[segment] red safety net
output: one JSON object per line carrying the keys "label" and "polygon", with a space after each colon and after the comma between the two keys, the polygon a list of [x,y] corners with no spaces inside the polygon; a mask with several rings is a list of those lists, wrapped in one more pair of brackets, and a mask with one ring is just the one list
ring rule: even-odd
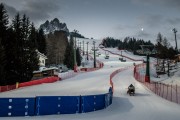
{"label": "red safety net", "polygon": [[58,81],[60,79],[57,77],[48,77],[46,78],[39,79],[37,80],[33,80],[28,82],[20,83],[18,87],[24,87],[29,86],[36,85],[44,83],[50,83]]}
{"label": "red safety net", "polygon": [[0,86],[0,92],[3,92],[11,90],[16,89],[16,85],[7,85],[5,86]]}
{"label": "red safety net", "polygon": [[143,84],[149,89],[156,94],[170,101],[180,104],[180,86],[176,85],[172,85],[166,84],[159,82],[151,82],[153,81],[149,82],[151,83],[145,82],[145,75],[141,74],[139,70],[140,69],[143,67],[145,67],[145,65],[143,64],[139,64],[141,65],[136,65],[136,67],[134,69],[134,75],[135,79]]}

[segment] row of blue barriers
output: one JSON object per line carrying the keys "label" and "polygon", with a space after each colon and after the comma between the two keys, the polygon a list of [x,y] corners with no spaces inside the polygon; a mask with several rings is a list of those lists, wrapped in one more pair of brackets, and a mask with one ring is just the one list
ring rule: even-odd
{"label": "row of blue barriers", "polygon": [[112,100],[113,94],[111,89],[110,88],[109,93],[99,95],[79,96],[38,96],[34,98],[0,98],[0,117],[17,116],[29,116],[44,115],[61,114],[65,114],[84,113],[99,110],[103,109],[107,107],[111,104],[112,104]]}

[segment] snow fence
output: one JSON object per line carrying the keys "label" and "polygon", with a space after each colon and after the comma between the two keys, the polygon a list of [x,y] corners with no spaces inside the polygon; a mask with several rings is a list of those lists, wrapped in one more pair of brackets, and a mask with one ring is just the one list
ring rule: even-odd
{"label": "snow fence", "polygon": [[[122,71],[126,70],[130,68],[132,68],[132,66],[127,66],[129,67],[121,68],[117,70],[112,73],[111,72],[110,79],[110,84],[112,88],[113,92],[114,91],[114,87],[112,79],[115,75]],[[121,56],[134,61],[144,61],[140,59],[135,59],[122,55],[117,53],[113,53],[112,51],[107,50],[103,48],[99,48],[110,53],[114,55],[116,55]],[[103,63],[103,65],[104,65],[104,64]]]}
{"label": "snow fence", "polygon": [[0,92],[4,92],[16,89],[21,87],[25,87],[29,86],[36,85],[44,83],[50,83],[58,81],[60,78],[52,76],[53,77],[48,77],[36,80],[34,80],[27,82],[19,83],[12,85],[0,86]]}
{"label": "snow fence", "polygon": [[129,67],[121,68],[116,70],[112,73],[110,75],[110,84],[112,88],[112,91],[114,91],[114,89],[113,80],[112,80],[114,76],[121,72],[130,68],[132,68],[132,66],[127,66]]}
{"label": "snow fence", "polygon": [[99,110],[104,109],[110,105],[112,104],[112,98],[113,96],[112,89],[110,88],[108,93],[104,94],[97,95],[77,96],[39,96],[32,98],[0,98],[0,117],[17,116],[34,116],[43,115],[62,114],[68,114],[83,113],[95,111]]}
{"label": "snow fence", "polygon": [[142,69],[145,69],[146,67],[146,65],[144,64],[138,64],[140,65],[136,65],[134,68],[134,77],[135,79],[143,84],[149,89],[153,92],[161,97],[170,101],[173,102],[180,104],[180,86],[174,85],[165,84],[160,82],[156,82],[150,81],[150,83],[146,82],[145,81],[145,75],[146,74],[142,73]]}

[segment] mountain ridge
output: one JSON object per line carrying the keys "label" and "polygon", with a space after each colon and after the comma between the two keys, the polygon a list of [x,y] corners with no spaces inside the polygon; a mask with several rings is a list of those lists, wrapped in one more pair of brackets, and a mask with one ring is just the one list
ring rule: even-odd
{"label": "mountain ridge", "polygon": [[45,34],[54,33],[56,31],[64,31],[68,33],[69,33],[69,29],[67,27],[66,23],[61,23],[58,18],[54,18],[54,19],[50,21],[48,20],[46,20],[46,22],[42,24],[41,24],[39,29],[43,29],[43,30]]}

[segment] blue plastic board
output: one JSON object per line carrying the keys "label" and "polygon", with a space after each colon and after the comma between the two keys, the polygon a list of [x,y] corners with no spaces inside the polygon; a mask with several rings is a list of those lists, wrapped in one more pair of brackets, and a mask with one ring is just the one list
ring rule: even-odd
{"label": "blue plastic board", "polygon": [[107,93],[105,96],[105,106],[108,107],[111,103],[112,105],[112,97],[111,93]]}
{"label": "blue plastic board", "polygon": [[0,115],[1,117],[12,116],[33,116],[34,114],[35,98],[0,98]]}
{"label": "blue plastic board", "polygon": [[80,109],[79,105],[82,105],[78,102],[80,102],[80,96],[63,96],[62,98],[61,96],[61,101],[60,114],[67,114],[80,113],[79,107]]}
{"label": "blue plastic board", "polygon": [[37,97],[36,100],[36,115],[43,115],[60,114],[67,114],[78,113],[79,111],[79,96],[44,96],[40,97]]}
{"label": "blue plastic board", "polygon": [[105,107],[105,95],[93,95],[89,96],[82,96],[82,112],[90,112],[102,109],[106,108]]}
{"label": "blue plastic board", "polygon": [[97,95],[95,98],[95,110],[100,110],[105,108],[105,94],[103,95]]}

